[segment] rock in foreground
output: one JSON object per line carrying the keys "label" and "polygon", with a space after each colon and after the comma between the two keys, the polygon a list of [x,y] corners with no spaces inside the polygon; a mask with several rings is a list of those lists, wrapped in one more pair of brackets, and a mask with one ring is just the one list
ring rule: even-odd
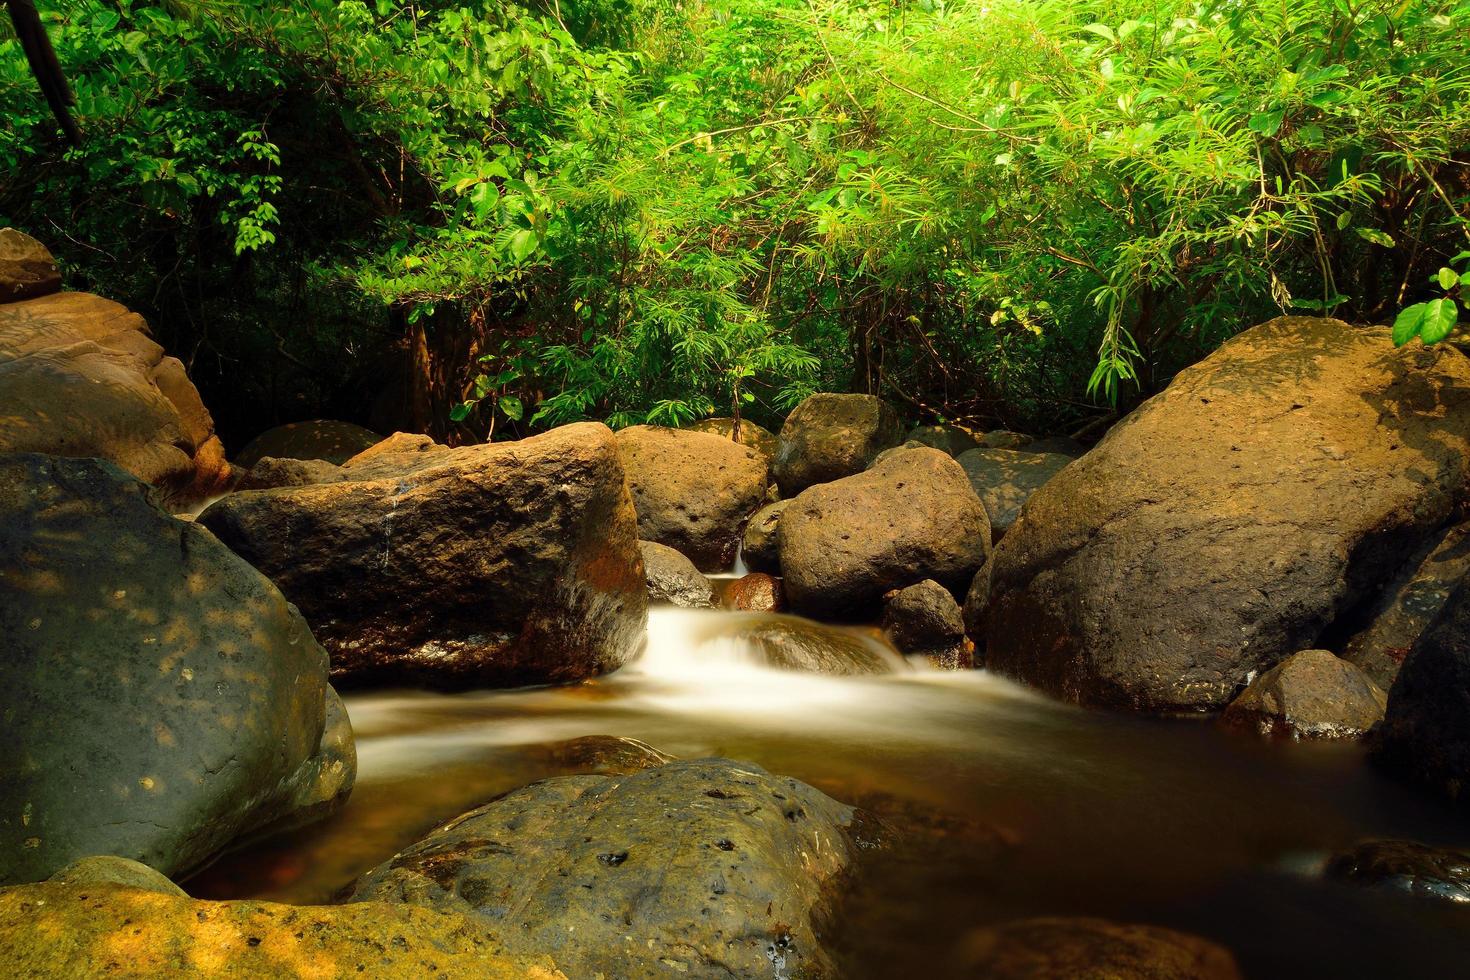
{"label": "rock in foreground", "polygon": [[996,550],[986,620],[988,666],[1074,701],[1153,711],[1221,708],[1251,673],[1265,671],[1296,651],[1314,647],[1330,626],[1359,607],[1452,516],[1470,472],[1470,360],[1449,346],[1393,348],[1386,328],[1356,328],[1331,319],[1283,317],[1238,335],[1115,426],[1098,446],[1038,490]]}
{"label": "rock in foreground", "polygon": [[1223,716],[1224,723],[1272,735],[1300,738],[1357,738],[1365,734],[1383,718],[1387,695],[1360,669],[1324,650],[1306,650],[1292,656],[1253,681],[1227,708]]}
{"label": "rock in foreground", "polygon": [[516,442],[448,449],[420,436],[398,435],[347,462],[343,482],[231,494],[205,511],[198,519],[277,584],[302,611],[331,656],[333,678],[356,684],[408,683],[451,689],[576,681],[614,669],[637,652],[646,619],[647,597],[634,516],[614,438],[605,426],[586,422]]}
{"label": "rock in foreground", "polygon": [[414,908],[373,903],[328,907],[294,906],[256,901],[212,902],[117,885],[50,882],[0,890],[0,958],[13,976],[45,980],[81,980],[91,978],[229,977],[233,980],[276,980],[287,977],[345,980],[358,977],[409,980],[425,977],[473,978],[477,980],[566,980],[548,957],[507,955],[467,918]]}
{"label": "rock in foreground", "polygon": [[0,733],[7,748],[0,756],[0,882],[35,881],[88,854],[111,854],[137,859],[176,877],[201,865],[239,836],[329,810],[347,796],[356,772],[350,724],[327,680],[327,659],[302,619],[270,582],[199,527],[158,511],[143,483],[102,461],[14,454],[0,459],[0,632],[7,650],[0,662]]}
{"label": "rock in foreground", "polygon": [[989,554],[991,532],[985,511],[959,464],[938,449],[897,449],[864,473],[805,490],[782,512],[779,536],[780,564],[792,609],[821,618],[876,615],[883,594],[930,577],[951,590],[965,589]]}
{"label": "rock in foreground", "polygon": [[903,441],[903,428],[895,410],[881,399],[869,395],[824,393],[810,396],[791,412],[781,430],[779,448],[771,469],[783,496],[791,497],[816,484],[830,482],[861,472],[868,467],[883,450],[897,446]]}
{"label": "rock in foreground", "polygon": [[638,519],[640,537],[669,546],[686,555],[703,572],[721,572],[731,567],[738,549],[742,525],[762,504],[769,477],[767,460],[755,450],[715,434],[647,426],[636,426],[619,431],[617,439]]}
{"label": "rock in foreground", "polygon": [[572,776],[541,781],[458,818],[362,878],[353,900],[424,906],[473,918],[510,951],[549,954],[569,976],[758,978],[831,975],[831,965],[818,937],[855,850],[848,836],[854,811],[795,780],[772,775],[753,765],[712,759],[669,764],[623,776]]}

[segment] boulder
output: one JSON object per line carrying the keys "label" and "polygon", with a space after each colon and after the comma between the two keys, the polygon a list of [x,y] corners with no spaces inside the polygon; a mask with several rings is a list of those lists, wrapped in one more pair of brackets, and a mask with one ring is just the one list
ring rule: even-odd
{"label": "boulder", "polygon": [[119,304],[85,293],[56,293],[0,306],[0,451],[108,459],[149,483],[164,489],[173,503],[182,503],[222,492],[232,477],[210,417],[179,360],[164,356],[162,348],[149,337],[146,321]]}
{"label": "boulder", "polygon": [[408,980],[425,977],[474,978],[478,980],[567,980],[547,956],[506,954],[466,917],[379,903],[327,907],[295,906],[258,901],[202,901],[146,889],[94,883],[47,882],[0,890],[0,957],[14,976],[43,980],[77,980],[81,978],[228,977],[237,980],[275,980],[285,977],[333,980],[362,977]]}
{"label": "boulder", "polygon": [[970,668],[973,664],[973,645],[967,640],[961,608],[949,590],[930,578],[913,585],[889,592],[884,598],[883,630],[898,651],[907,655],[923,655],[945,669]]}
{"label": "boulder", "polygon": [[780,572],[778,531],[781,515],[790,503],[788,499],[766,505],[755,513],[747,523],[743,535],[741,556],[749,570],[776,574]]}
{"label": "boulder", "polygon": [[1016,450],[1027,446],[1034,441],[1031,436],[1021,433],[1001,429],[1003,430],[995,430],[982,434],[978,439],[979,446],[983,448]]}
{"label": "boulder", "polygon": [[187,897],[186,892],[167,877],[151,867],[130,859],[109,855],[93,855],[76,860],[51,876],[48,882],[78,885],[110,885],[155,892],[160,894]]}
{"label": "boulder", "polygon": [[351,899],[430,908],[472,918],[512,953],[548,953],[571,977],[749,977],[832,975],[832,964],[819,936],[854,856],[852,809],[793,779],[775,776],[753,765],[717,759],[670,763],[624,776],[573,776],[542,780],[456,819],[361,878]]}
{"label": "boulder", "polygon": [[957,459],[988,512],[994,541],[998,541],[1011,526],[1028,498],[1073,460],[1069,456],[1005,449],[976,449],[961,454]]}
{"label": "boulder", "polygon": [[1386,713],[1376,737],[1375,759],[1395,773],[1462,803],[1470,802],[1470,579],[1466,579],[1454,590],[1435,619],[1414,644],[1389,691]]}
{"label": "boulder", "polygon": [[779,613],[785,611],[787,605],[781,580],[764,573],[752,572],[730,583],[724,594],[723,600],[726,607],[737,611]]}
{"label": "boulder", "polygon": [[340,804],[351,788],[356,768],[350,725],[327,679],[327,659],[299,614],[267,580],[200,527],[159,511],[145,485],[105,461],[8,454],[0,458],[0,633],[8,642],[0,667],[0,735],[10,750],[0,756],[0,883],[40,880],[80,857],[107,853],[135,859],[173,876],[196,869],[238,838],[320,815]]}
{"label": "boulder", "polygon": [[600,735],[580,737],[546,744],[535,748],[545,768],[568,774],[586,774],[625,775],[659,766],[674,761],[674,757],[655,748],[640,740],[628,737]]}
{"label": "boulder", "polygon": [[341,482],[349,478],[348,473],[343,467],[324,460],[308,459],[276,458],[267,456],[261,459],[242,475],[234,490],[256,490],[303,486],[325,483]]}
{"label": "boulder", "polygon": [[1158,926],[1117,923],[1101,919],[1054,917],[1016,921],[976,931],[966,939],[964,954],[966,975],[994,980],[1240,980],[1241,975],[1231,952],[1207,940]]}
{"label": "boulder", "polygon": [[672,547],[689,557],[701,571],[715,572],[729,570],[737,553],[743,523],[763,502],[769,476],[768,463],[759,452],[716,434],[647,426],[636,426],[618,431],[617,440],[637,514],[640,537]]}
{"label": "boulder", "polygon": [[1342,658],[1357,665],[1383,689],[1390,688],[1410,648],[1443,607],[1453,589],[1470,574],[1470,521],[1447,526],[1439,535],[1428,538],[1420,550],[1382,592],[1368,612],[1368,621],[1343,646]]}
{"label": "boulder", "polygon": [[335,420],[309,420],[277,426],[258,435],[240,451],[235,460],[237,466],[248,470],[267,457],[297,460],[317,460],[340,465],[359,453],[382,441],[382,436],[356,424]]}
{"label": "boulder", "polygon": [[987,619],[987,666],[1073,701],[1150,711],[1207,710],[1222,708],[1247,679],[1318,641],[1365,602],[1455,511],[1470,471],[1470,360],[1450,346],[1394,348],[1384,328],[1356,328],[1332,319],[1281,317],[1233,338],[1115,426],[1098,445],[1035,492],[995,553]]}
{"label": "boulder", "polygon": [[752,653],[757,663],[777,670],[845,676],[875,675],[901,673],[910,669],[908,664],[871,631],[827,625],[792,616],[762,616],[749,618],[729,635]]}
{"label": "boulder", "polygon": [[1227,725],[1255,730],[1262,734],[1304,738],[1354,738],[1362,736],[1383,718],[1387,696],[1357,667],[1325,650],[1308,650],[1297,653],[1254,680],[1226,709],[1222,719]]}
{"label": "boulder", "polygon": [[811,395],[793,410],[781,430],[778,450],[771,469],[784,497],[791,497],[813,485],[837,480],[864,471],[882,450],[899,445],[903,440],[903,431],[898,415],[889,404],[869,394],[824,394]]}
{"label": "boulder", "polygon": [[60,272],[51,254],[41,243],[13,227],[0,228],[0,304],[33,298],[58,292],[61,285]]}
{"label": "boulder", "polygon": [[897,451],[864,473],[808,488],[792,501],[781,517],[779,556],[788,598],[796,611],[820,616],[849,617],[876,614],[881,597],[889,591],[929,578],[954,591],[965,587],[989,554],[991,532],[984,508],[959,463],[937,449],[919,448]]}
{"label": "boulder", "polygon": [[639,546],[642,556],[649,598],[654,603],[665,603],[684,608],[713,608],[717,603],[712,585],[684,555],[673,548],[653,542],[640,541]]}
{"label": "boulder", "polygon": [[[743,418],[740,423],[739,443],[757,451],[769,464],[776,454],[778,447],[778,437],[768,430]],[[692,431],[716,434],[726,439],[731,439],[734,425],[733,417],[713,417],[692,423],[685,428]]]}
{"label": "boulder", "polygon": [[989,608],[991,579],[991,571],[995,555],[993,550],[991,555],[976,573],[967,591],[962,609],[967,635],[977,643],[983,643],[986,632],[986,620]]}
{"label": "boulder", "polygon": [[914,443],[938,449],[953,457],[958,457],[961,453],[979,448],[979,443],[971,432],[958,426],[950,424],[935,424],[915,427],[906,435],[905,444]]}
{"label": "boulder", "polygon": [[423,437],[400,434],[348,461],[342,482],[233,493],[206,509],[197,519],[276,583],[302,611],[331,656],[333,678],[352,683],[404,683],[446,688],[490,687],[577,681],[617,668],[640,648],[646,618],[647,596],[634,515],[613,433],[600,424],[584,422],[520,441],[448,449]]}
{"label": "boulder", "polygon": [[1375,839],[1360,842],[1333,855],[1326,864],[1324,874],[1328,879],[1435,900],[1461,904],[1470,903],[1470,853],[1405,840]]}

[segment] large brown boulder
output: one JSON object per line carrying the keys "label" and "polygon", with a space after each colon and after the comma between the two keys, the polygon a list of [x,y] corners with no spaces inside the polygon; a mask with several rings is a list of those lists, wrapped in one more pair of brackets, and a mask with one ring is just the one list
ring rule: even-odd
{"label": "large brown boulder", "polygon": [[1375,754],[1381,764],[1403,777],[1426,786],[1462,804],[1470,800],[1470,577],[1457,587],[1427,630],[1416,641],[1389,691],[1386,714],[1377,736]]}
{"label": "large brown boulder", "polygon": [[0,667],[0,792],[0,882],[37,881],[85,854],[112,854],[137,859],[169,874],[184,874],[206,862],[238,837],[324,814],[342,801],[352,786],[356,765],[349,721],[327,679],[327,660],[302,618],[272,584],[202,528],[159,511],[145,485],[107,462],[31,455],[0,455],[0,632],[7,646]]}
{"label": "large brown boulder", "polygon": [[[778,437],[768,430],[743,418],[740,425],[738,442],[757,451],[769,464],[776,454],[778,447]],[[734,428],[734,419],[730,417],[712,417],[692,423],[686,427],[688,430],[715,434],[727,439],[732,439]]]}
{"label": "large brown boulder", "polygon": [[821,393],[810,396],[793,410],[783,425],[772,470],[783,496],[790,497],[815,484],[830,482],[861,472],[874,462],[880,452],[902,444],[904,433],[901,422],[894,409],[879,398],[870,395]]}
{"label": "large brown boulder", "polygon": [[16,228],[0,228],[0,304],[51,294],[60,290],[61,282],[59,270],[51,254],[41,243]]}
{"label": "large brown boulder", "polygon": [[1383,717],[1387,697],[1358,667],[1322,649],[1299,652],[1258,677],[1227,708],[1223,716],[1224,723],[1266,734],[1296,738],[1356,738],[1368,733]]}
{"label": "large brown boulder", "polygon": [[465,814],[364,876],[352,899],[420,906],[473,918],[512,953],[548,953],[571,977],[714,977],[829,976],[834,971],[821,940],[824,922],[855,855],[851,809],[796,780],[769,774],[757,766],[717,759],[671,763],[621,776],[570,776],[541,781]]}
{"label": "large brown boulder", "polygon": [[162,348],[150,338],[146,321],[119,304],[87,293],[56,293],[0,306],[0,452],[35,452],[61,456],[106,458],[149,483],[164,489],[172,501],[185,502],[223,491],[231,476],[210,417],[179,360],[165,356]]}
{"label": "large brown boulder", "polygon": [[676,548],[704,572],[729,570],[735,558],[744,522],[762,505],[768,480],[768,463],[759,452],[716,434],[648,426],[636,426],[618,431],[617,440],[637,514],[641,538]]}
{"label": "large brown boulder", "polygon": [[381,441],[381,436],[359,425],[335,420],[308,420],[278,426],[256,436],[236,455],[235,464],[243,468],[251,468],[266,457],[295,460],[320,460],[339,465]]}
{"label": "large brown boulder", "polygon": [[1394,348],[1384,328],[1356,328],[1332,319],[1282,317],[1237,336],[1114,427],[1100,444],[1036,491],[995,552],[986,618],[988,666],[1074,701],[1153,711],[1221,708],[1248,679],[1299,650],[1313,648],[1330,628],[1359,609],[1428,537],[1450,520],[1470,473],[1470,360],[1449,346]]}
{"label": "large brown boulder", "polygon": [[960,465],[942,451],[925,447],[897,450],[865,472],[804,490],[781,514],[778,554],[787,594],[794,610],[816,616],[845,617],[873,615],[884,593],[930,578],[954,592],[966,587],[989,554],[991,532],[985,510]]}
{"label": "large brown boulder", "polygon": [[646,617],[647,598],[634,513],[615,439],[604,425],[584,422],[521,441],[448,449],[425,437],[399,434],[347,462],[341,482],[234,493],[211,506],[198,519],[271,579],[298,605],[331,656],[333,678],[346,683],[406,683],[448,688],[489,687],[578,681],[617,668],[639,649]]}
{"label": "large brown boulder", "polygon": [[1072,457],[1056,454],[1030,452],[1010,449],[982,448],[961,453],[957,458],[985,507],[990,520],[994,540],[998,541],[1011,526],[1028,498],[1072,461]]}
{"label": "large brown boulder", "polygon": [[280,978],[417,980],[428,977],[485,980],[567,980],[547,956],[507,954],[469,918],[406,906],[366,903],[343,906],[294,906],[258,901],[202,901],[145,887],[59,881],[0,889],[0,959],[12,976],[43,980],[73,980],[178,977],[227,977],[233,980],[276,980]]}

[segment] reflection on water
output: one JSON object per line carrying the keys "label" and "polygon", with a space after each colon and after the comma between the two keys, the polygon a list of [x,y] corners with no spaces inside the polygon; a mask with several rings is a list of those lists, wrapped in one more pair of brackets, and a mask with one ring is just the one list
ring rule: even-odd
{"label": "reflection on water", "polygon": [[[358,786],[345,810],[326,824],[231,855],[188,886],[207,897],[256,896],[291,902],[326,901],[356,877],[440,823],[500,793],[570,768],[545,744],[588,735],[633,736],[676,756],[726,755],[804,779],[838,798],[874,809],[903,832],[903,843],[874,859],[846,902],[839,934],[832,938],[854,976],[945,975],[966,975],[954,956],[974,928],[1024,915],[1084,914],[1170,925],[1216,938],[1236,951],[1251,976],[1457,975],[1470,942],[1466,910],[1440,910],[1317,880],[1314,872],[1328,851],[1369,835],[1396,835],[1449,844],[1470,845],[1470,827],[1439,804],[1386,780],[1365,765],[1358,745],[1273,744],[1220,731],[1207,723],[1142,719],[1063,706],[982,672],[945,673],[906,665],[868,631],[820,627],[792,617],[655,609],[645,656],[613,676],[577,687],[447,695],[397,692],[347,696],[360,757]],[[831,670],[853,665],[852,677],[785,669],[805,663]]]}

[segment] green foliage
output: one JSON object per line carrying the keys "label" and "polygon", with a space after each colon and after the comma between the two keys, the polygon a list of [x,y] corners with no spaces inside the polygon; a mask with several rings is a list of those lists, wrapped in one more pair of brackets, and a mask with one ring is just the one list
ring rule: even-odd
{"label": "green foliage", "polygon": [[[63,151],[15,44],[1,39],[0,218],[37,232],[101,287],[125,299],[180,295],[152,310],[179,339],[243,361],[274,347],[312,365],[402,341],[419,346],[441,427],[474,437],[584,418],[674,424],[738,410],[770,421],[814,388],[878,391],[917,415],[1059,430],[1148,391],[1232,333],[1279,311],[1316,311],[1368,321],[1399,316],[1394,339],[1440,340],[1456,326],[1462,278],[1441,280],[1470,225],[1470,5],[1460,0],[1258,2],[1099,0],[617,0],[526,6],[498,2],[57,0],[42,7],[78,100],[86,144]],[[342,326],[301,340],[299,296],[320,297],[342,325],[387,306],[399,316],[372,330]],[[237,351],[231,337],[261,338]]]}

